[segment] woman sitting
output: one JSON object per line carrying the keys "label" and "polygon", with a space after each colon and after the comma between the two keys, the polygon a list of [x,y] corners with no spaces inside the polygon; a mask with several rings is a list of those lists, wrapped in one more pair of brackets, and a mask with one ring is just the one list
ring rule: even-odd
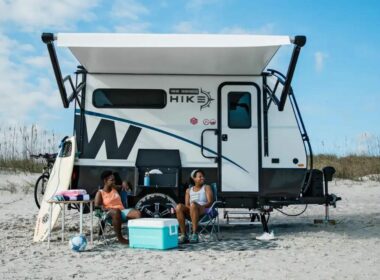
{"label": "woman sitting", "polygon": [[109,214],[112,219],[112,224],[117,237],[120,243],[127,244],[130,242],[122,236],[121,227],[122,222],[128,219],[136,219],[141,218],[141,213],[139,210],[131,208],[125,209],[122,203],[121,198],[118,192],[122,189],[127,190],[129,185],[123,183],[122,187],[115,184],[115,173],[110,170],[106,170],[100,175],[104,185],[103,189],[99,190],[96,195],[95,200],[95,207],[101,207]]}
{"label": "woman sitting", "polygon": [[189,187],[186,191],[185,200],[185,205],[180,203],[176,206],[176,214],[179,224],[180,231],[179,242],[181,244],[185,243],[187,239],[186,234],[186,230],[185,219],[190,218],[192,222],[192,233],[189,239],[190,243],[195,243],[199,242],[199,237],[197,232],[199,219],[202,215],[206,213],[207,209],[212,205],[213,201],[213,194],[210,186],[204,184],[205,178],[205,174],[201,169],[197,169],[192,171],[190,180],[193,185]]}

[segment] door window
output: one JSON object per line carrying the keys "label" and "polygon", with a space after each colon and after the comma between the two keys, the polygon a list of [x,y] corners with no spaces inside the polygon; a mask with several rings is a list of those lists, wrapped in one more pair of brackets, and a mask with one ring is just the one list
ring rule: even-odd
{"label": "door window", "polygon": [[228,127],[233,128],[246,129],[251,127],[251,94],[248,92],[228,92]]}

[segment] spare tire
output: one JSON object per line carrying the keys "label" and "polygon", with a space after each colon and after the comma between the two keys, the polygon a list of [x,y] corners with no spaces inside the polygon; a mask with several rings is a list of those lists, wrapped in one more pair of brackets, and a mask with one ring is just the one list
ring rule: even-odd
{"label": "spare tire", "polygon": [[156,218],[175,218],[175,213],[174,209],[176,208],[177,203],[169,196],[165,194],[161,193],[153,193],[145,196],[138,201],[135,208],[142,212],[143,217]]}

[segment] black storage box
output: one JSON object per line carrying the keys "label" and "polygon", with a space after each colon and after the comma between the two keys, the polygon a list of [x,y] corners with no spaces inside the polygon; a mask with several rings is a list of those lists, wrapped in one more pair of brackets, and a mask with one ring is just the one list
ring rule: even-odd
{"label": "black storage box", "polygon": [[[323,173],[322,171],[317,169],[313,169],[312,172],[312,176],[309,188],[308,188],[306,193],[304,193],[304,197],[322,197],[324,196],[323,179]],[[309,173],[306,179],[306,183],[308,180],[308,179]]]}

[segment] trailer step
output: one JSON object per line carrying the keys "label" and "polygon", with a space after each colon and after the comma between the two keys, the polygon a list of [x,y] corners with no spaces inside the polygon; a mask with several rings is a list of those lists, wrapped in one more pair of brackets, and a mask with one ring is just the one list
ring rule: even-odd
{"label": "trailer step", "polygon": [[248,222],[250,221],[244,222],[233,222],[229,221],[231,222],[225,224],[221,224],[221,226],[224,225],[260,225],[261,223],[260,221],[254,222]]}
{"label": "trailer step", "polygon": [[[256,224],[261,221],[260,216],[260,212],[255,210],[242,211],[240,210],[224,210],[223,214],[225,221],[226,219],[226,224]],[[249,221],[245,222],[231,222],[230,219],[234,219],[234,220],[238,219],[242,220],[243,219],[249,219]]]}

